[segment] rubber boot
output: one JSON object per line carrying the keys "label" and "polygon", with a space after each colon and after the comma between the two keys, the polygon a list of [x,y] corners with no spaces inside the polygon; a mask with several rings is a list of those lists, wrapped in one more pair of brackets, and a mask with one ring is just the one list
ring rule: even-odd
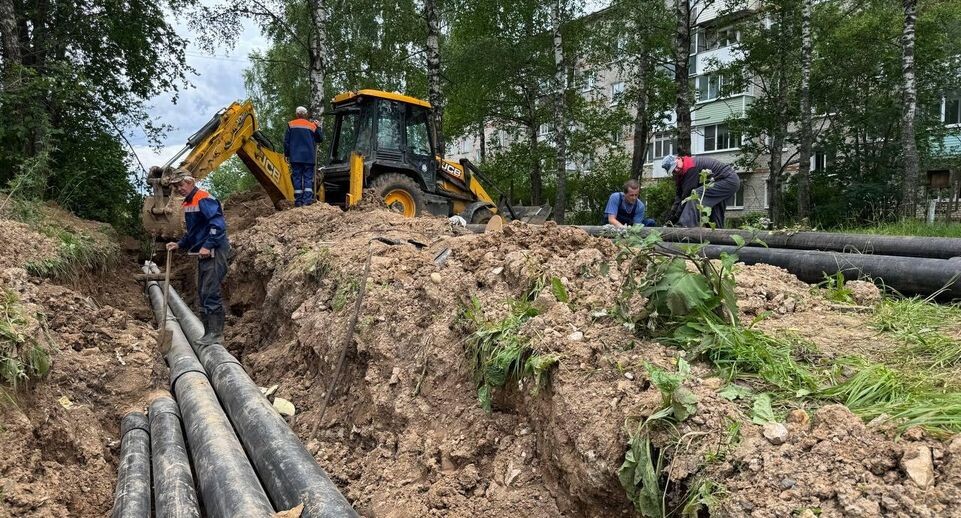
{"label": "rubber boot", "polygon": [[223,344],[223,334],[225,315],[223,310],[212,313],[206,314],[205,330],[205,334],[197,341],[197,345],[201,347],[205,347],[215,343],[219,344]]}

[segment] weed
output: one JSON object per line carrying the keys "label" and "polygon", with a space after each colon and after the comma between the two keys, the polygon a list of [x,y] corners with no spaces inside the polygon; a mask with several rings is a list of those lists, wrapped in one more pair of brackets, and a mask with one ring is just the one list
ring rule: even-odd
{"label": "weed", "polygon": [[31,337],[24,334],[23,328],[28,324],[16,293],[10,290],[4,290],[0,295],[0,380],[16,390],[20,384],[33,379],[39,379],[46,375],[50,367],[50,360],[48,352],[43,348]]}
{"label": "weed", "polygon": [[648,421],[644,421],[634,433],[630,435],[624,462],[618,472],[618,477],[629,498],[634,504],[635,510],[646,518],[663,517],[665,514],[661,498],[662,491],[660,477],[663,467],[664,456],[652,445],[647,425]]}
{"label": "weed", "polygon": [[723,486],[712,480],[704,478],[697,481],[688,493],[681,511],[681,518],[697,518],[703,515],[711,515],[711,512],[717,509],[719,496],[726,492]]}
{"label": "weed", "polygon": [[714,451],[709,451],[705,453],[705,462],[711,464],[723,461],[727,457],[728,453],[740,443],[741,439],[741,423],[736,419],[727,417],[728,424],[725,430],[725,435],[719,441],[717,446]]}
{"label": "weed", "polygon": [[302,250],[298,256],[299,266],[304,275],[315,282],[318,282],[327,276],[332,271],[332,267],[330,255],[328,248],[320,248],[318,249],[308,249]]}
{"label": "weed", "polygon": [[825,280],[818,284],[818,287],[823,289],[825,298],[834,302],[846,304],[852,304],[856,301],[853,296],[853,291],[845,285],[845,281],[843,273],[838,271],[834,276],[824,274]]}
{"label": "weed", "polygon": [[337,288],[334,295],[331,305],[334,311],[341,311],[347,304],[351,294],[357,291],[359,284],[355,279],[340,279],[337,284]]}
{"label": "weed", "polygon": [[712,315],[695,322],[689,322],[676,330],[672,338],[674,342],[698,356],[703,356],[719,368],[728,380],[759,378],[775,387],[789,392],[811,391],[817,388],[817,378],[812,372],[795,361],[792,355],[792,346],[787,340],[767,335],[760,330],[722,323],[717,317]]}
{"label": "weed", "polygon": [[509,380],[521,381],[526,378],[533,378],[532,394],[536,394],[540,388],[546,384],[548,372],[559,360],[558,354],[539,354],[530,347],[529,340],[519,335],[518,331],[522,325],[537,314],[537,310],[526,301],[510,301],[508,314],[504,319],[492,322],[487,320],[478,300],[472,298],[472,303],[463,313],[463,319],[475,329],[467,340],[467,350],[478,391],[478,400],[482,408],[490,413],[494,389],[505,386]]}
{"label": "weed", "polygon": [[910,298],[897,300],[885,299],[876,309],[872,324],[877,330],[890,333],[907,344],[902,352],[903,360],[936,368],[952,367],[961,365],[961,341],[944,334],[945,327],[961,321],[961,308],[957,305],[942,305],[936,304],[926,299]]}
{"label": "weed", "polygon": [[696,412],[698,400],[696,396],[682,384],[690,377],[690,365],[682,358],[678,358],[678,370],[675,374],[648,363],[644,366],[652,383],[661,391],[664,408],[670,408],[673,418],[678,422],[684,421],[688,417]]}

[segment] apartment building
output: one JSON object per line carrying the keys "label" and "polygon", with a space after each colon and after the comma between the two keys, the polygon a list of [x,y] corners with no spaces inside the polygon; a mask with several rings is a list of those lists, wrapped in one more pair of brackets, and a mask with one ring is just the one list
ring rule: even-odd
{"label": "apartment building", "polygon": [[[757,96],[750,86],[745,91],[732,95],[725,93],[725,77],[715,69],[738,58],[736,45],[741,36],[739,25],[753,12],[751,7],[758,0],[742,0],[740,9],[731,9],[731,3],[717,1],[695,10],[690,53],[689,75],[696,97],[692,110],[691,153],[735,164],[743,144],[742,137],[730,130],[727,121],[742,116]],[[954,158],[925,165],[931,188],[947,189],[954,211],[958,211],[958,198],[961,187],[961,172],[952,168],[961,156],[961,93],[946,96],[942,108],[942,120],[954,131],[939,144],[939,155]],[[754,167],[737,166],[742,181],[740,190],[728,204],[728,217],[737,218],[753,212],[765,212],[769,205],[767,157],[760,157]],[[626,80],[612,64],[585,64],[578,69],[577,89],[585,98],[595,99],[602,95],[613,105],[626,90]],[[676,142],[672,135],[675,125],[673,113],[652,135],[649,142],[644,177],[648,181],[664,180],[669,175],[659,166],[663,156],[676,153]],[[467,158],[477,162],[480,158],[480,138],[473,135],[453,141],[447,151],[454,159]],[[485,142],[488,153],[511,146],[511,134],[489,125],[485,130]],[[831,157],[815,148],[811,161],[811,171],[822,170],[830,165]],[[633,132],[626,127],[619,142],[629,154],[633,149]],[[590,160],[568,161],[569,170],[583,172],[590,169]],[[553,127],[544,123],[537,132],[540,140],[548,139]],[[788,173],[798,170],[794,164],[787,167]]]}

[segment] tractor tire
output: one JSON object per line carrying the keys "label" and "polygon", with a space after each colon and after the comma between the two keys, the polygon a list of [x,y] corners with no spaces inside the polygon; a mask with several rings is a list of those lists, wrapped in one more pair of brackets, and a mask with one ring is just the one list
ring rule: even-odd
{"label": "tractor tire", "polygon": [[469,222],[469,223],[474,224],[487,224],[493,216],[493,212],[487,207],[482,207],[475,210]]}
{"label": "tractor tire", "polygon": [[388,173],[377,177],[371,182],[370,187],[383,199],[389,210],[402,214],[407,217],[415,217],[420,215],[424,212],[426,205],[424,193],[416,181],[402,174],[394,173]]}

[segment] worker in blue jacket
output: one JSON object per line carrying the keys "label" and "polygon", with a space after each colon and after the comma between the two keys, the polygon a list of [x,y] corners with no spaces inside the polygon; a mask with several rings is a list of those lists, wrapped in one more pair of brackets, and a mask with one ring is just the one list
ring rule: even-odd
{"label": "worker in blue jacket", "polygon": [[177,242],[171,242],[166,245],[167,250],[185,249],[190,253],[197,253],[199,258],[198,267],[198,299],[202,312],[201,317],[204,325],[205,333],[197,343],[200,347],[223,342],[223,333],[225,318],[225,311],[222,300],[221,285],[227,272],[230,249],[226,231],[226,223],[220,202],[206,191],[198,188],[192,175],[184,169],[177,169],[169,182],[185,200],[182,205],[186,224],[186,234]]}
{"label": "worker in blue jacket", "polygon": [[296,118],[289,122],[284,137],[284,154],[290,164],[295,197],[295,207],[312,204],[314,200],[314,175],[316,158],[316,145],[323,140],[323,133],[322,129],[317,121],[308,120],[308,110],[302,106],[295,109]]}

